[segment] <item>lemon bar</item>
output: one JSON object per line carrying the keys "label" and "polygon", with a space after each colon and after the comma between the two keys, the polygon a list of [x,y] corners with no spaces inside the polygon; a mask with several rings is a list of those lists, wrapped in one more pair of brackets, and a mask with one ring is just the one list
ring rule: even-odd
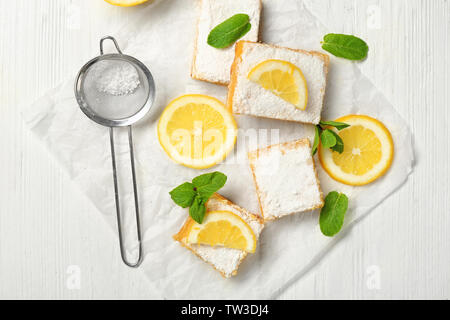
{"label": "lemon bar", "polygon": [[[247,251],[216,246],[214,247],[208,245],[192,244],[188,243],[188,238],[190,230],[190,223],[192,219],[188,217],[181,229],[173,238],[200,258],[211,265],[226,278],[236,275],[240,263],[244,260],[247,255]],[[250,227],[254,234],[257,241],[264,226],[263,221],[260,217],[250,213],[244,209],[234,204],[231,201],[216,193],[207,201],[206,206],[207,213],[214,211],[228,211],[238,216]]]}
{"label": "lemon bar", "polygon": [[198,20],[193,60],[191,68],[191,77],[196,79],[210,82],[222,85],[228,85],[230,78],[230,70],[234,57],[234,44],[229,47],[222,49],[215,48],[207,44],[207,39],[209,34],[212,29],[229,18],[236,14],[246,14],[250,16],[251,29],[242,39],[254,41],[258,41],[259,25],[262,5],[260,0],[200,0],[200,16]]}
{"label": "lemon bar", "polygon": [[[324,100],[329,61],[329,56],[318,52],[287,48],[247,41],[240,41],[236,44],[235,57],[231,70],[231,77],[228,94],[227,105],[233,113],[305,123],[312,124],[319,124]],[[255,66],[267,60],[280,60],[288,62],[299,68],[302,72],[306,81],[308,101],[305,110],[300,109],[256,83],[249,80],[248,75]]]}
{"label": "lemon bar", "polygon": [[323,196],[318,179],[313,157],[311,155],[311,148],[308,138],[299,140],[278,144],[256,150],[248,153],[249,161],[255,184],[257,194],[262,214],[265,220],[273,220],[288,215],[320,208],[324,205]]}

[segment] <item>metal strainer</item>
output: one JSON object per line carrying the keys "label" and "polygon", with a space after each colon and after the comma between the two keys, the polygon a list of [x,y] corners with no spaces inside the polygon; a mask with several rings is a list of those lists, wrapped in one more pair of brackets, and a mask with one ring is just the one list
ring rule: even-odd
{"label": "metal strainer", "polygon": [[[132,125],[145,116],[150,109],[154,101],[155,95],[155,85],[152,75],[146,66],[135,58],[122,53],[115,39],[110,36],[100,39],[100,55],[87,62],[81,69],[78,74],[75,83],[75,93],[76,99],[81,109],[87,117],[99,124],[104,126],[109,127],[113,178],[115,194],[115,200],[119,238],[120,249],[123,262],[130,267],[138,267],[142,261],[142,251],[138,196],[135,170],[132,133]],[[114,136],[113,127],[128,127],[128,137],[135,208],[137,239],[139,250],[138,256],[136,262],[130,262],[127,257],[123,238],[120,207],[116,162],[114,144]],[[99,91],[96,87],[95,78],[93,75],[94,66],[99,66],[99,63],[105,63],[132,66],[137,73],[139,78],[139,85],[131,93],[120,95],[113,95]],[[110,54],[104,54],[103,47],[104,40],[112,40],[118,53]]]}

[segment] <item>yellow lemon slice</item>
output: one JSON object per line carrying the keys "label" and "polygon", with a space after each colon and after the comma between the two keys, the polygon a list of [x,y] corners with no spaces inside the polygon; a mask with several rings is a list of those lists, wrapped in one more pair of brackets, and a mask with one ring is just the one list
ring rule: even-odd
{"label": "yellow lemon slice", "polygon": [[148,1],[150,0],[104,0],[107,2],[113,5],[126,7],[135,6],[143,3]]}
{"label": "yellow lemon slice", "polygon": [[159,141],[162,147],[172,160],[188,167],[200,169],[204,168],[208,168],[222,161],[233,148],[236,141],[237,129],[233,116],[219,100],[208,96],[192,94],[182,96],[170,102],[163,112],[159,120],[157,129]]}
{"label": "yellow lemon slice", "polygon": [[202,224],[199,224],[192,219],[186,229],[187,235],[187,242],[191,244],[200,244],[212,246],[222,246],[228,248],[236,249],[252,253],[255,252],[256,244],[256,236],[248,224],[241,218],[237,215],[229,211],[211,211],[206,214]]}
{"label": "yellow lemon slice", "polygon": [[390,133],[386,127],[378,120],[365,115],[348,115],[335,120],[349,124],[351,126],[339,131],[334,130],[342,138],[344,145],[344,151],[340,154],[329,149],[319,147],[319,158],[322,166],[329,175],[334,179],[345,184],[352,185],[365,185],[375,180],[380,177],[387,171],[391,164],[393,159],[394,151],[393,141]]}
{"label": "yellow lemon slice", "polygon": [[248,79],[262,86],[264,89],[268,90],[282,99],[292,104],[297,108],[301,110],[305,110],[308,102],[308,94],[306,80],[301,70],[293,64],[287,61],[271,59],[261,62],[252,69],[248,75]]}

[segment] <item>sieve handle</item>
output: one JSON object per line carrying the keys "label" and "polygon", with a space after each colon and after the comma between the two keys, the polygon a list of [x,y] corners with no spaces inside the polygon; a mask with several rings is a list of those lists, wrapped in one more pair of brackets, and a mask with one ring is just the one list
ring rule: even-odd
{"label": "sieve handle", "polygon": [[106,40],[110,40],[114,42],[115,47],[119,54],[122,54],[122,52],[115,38],[111,36],[106,36],[102,38],[101,37],[100,44],[100,54],[103,55],[104,53],[103,46],[103,42]]}
{"label": "sieve handle", "polygon": [[115,200],[117,219],[120,249],[122,259],[125,264],[130,267],[137,267],[141,264],[142,260],[142,254],[141,233],[139,211],[136,177],[135,171],[134,156],[132,134],[132,130],[131,126],[128,126],[128,136],[131,166],[133,185],[134,198],[135,206],[135,213],[136,225],[137,237],[139,248],[139,254],[137,260],[134,262],[129,262],[127,256],[125,246],[123,240],[120,206],[118,186],[115,154],[114,141],[114,136],[113,127],[110,127],[110,139],[112,162],[113,176],[115,195]]}

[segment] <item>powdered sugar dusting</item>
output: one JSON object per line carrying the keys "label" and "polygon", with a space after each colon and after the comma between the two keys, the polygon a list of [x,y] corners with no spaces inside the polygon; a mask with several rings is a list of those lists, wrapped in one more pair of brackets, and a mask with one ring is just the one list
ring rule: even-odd
{"label": "powdered sugar dusting", "polygon": [[[299,52],[285,48],[281,48],[259,43],[244,43],[243,52],[241,56],[241,61],[237,68],[237,81],[233,98],[233,113],[244,114],[277,119],[297,121],[307,123],[317,124],[320,120],[325,91],[327,69],[325,61],[317,55],[306,52]],[[301,69],[306,79],[308,90],[308,103],[305,110],[301,110],[255,83],[250,81],[247,77],[252,68],[258,64],[269,59],[277,59],[287,61],[292,63]]]}
{"label": "powdered sugar dusting", "polygon": [[201,8],[200,17],[198,23],[198,30],[196,48],[192,69],[193,76],[207,81],[224,84],[228,84],[230,77],[230,68],[233,61],[235,50],[235,45],[220,50],[207,44],[207,39],[208,35],[213,28],[235,14],[242,13],[248,14],[250,18],[251,29],[242,39],[253,41],[257,41],[258,37],[261,4],[259,0],[234,0],[228,1],[206,0],[201,0]]}
{"label": "powdered sugar dusting", "polygon": [[97,91],[116,96],[128,95],[134,92],[140,85],[139,75],[135,67],[126,61],[114,60],[108,60],[104,61],[100,61],[95,64],[90,71],[93,75]]}
{"label": "powdered sugar dusting", "polygon": [[272,146],[249,154],[250,162],[259,191],[259,196],[263,213],[265,219],[269,220],[290,214],[313,209],[319,207],[323,204],[321,191],[317,179],[311,154],[311,149],[307,140],[300,140]]}

